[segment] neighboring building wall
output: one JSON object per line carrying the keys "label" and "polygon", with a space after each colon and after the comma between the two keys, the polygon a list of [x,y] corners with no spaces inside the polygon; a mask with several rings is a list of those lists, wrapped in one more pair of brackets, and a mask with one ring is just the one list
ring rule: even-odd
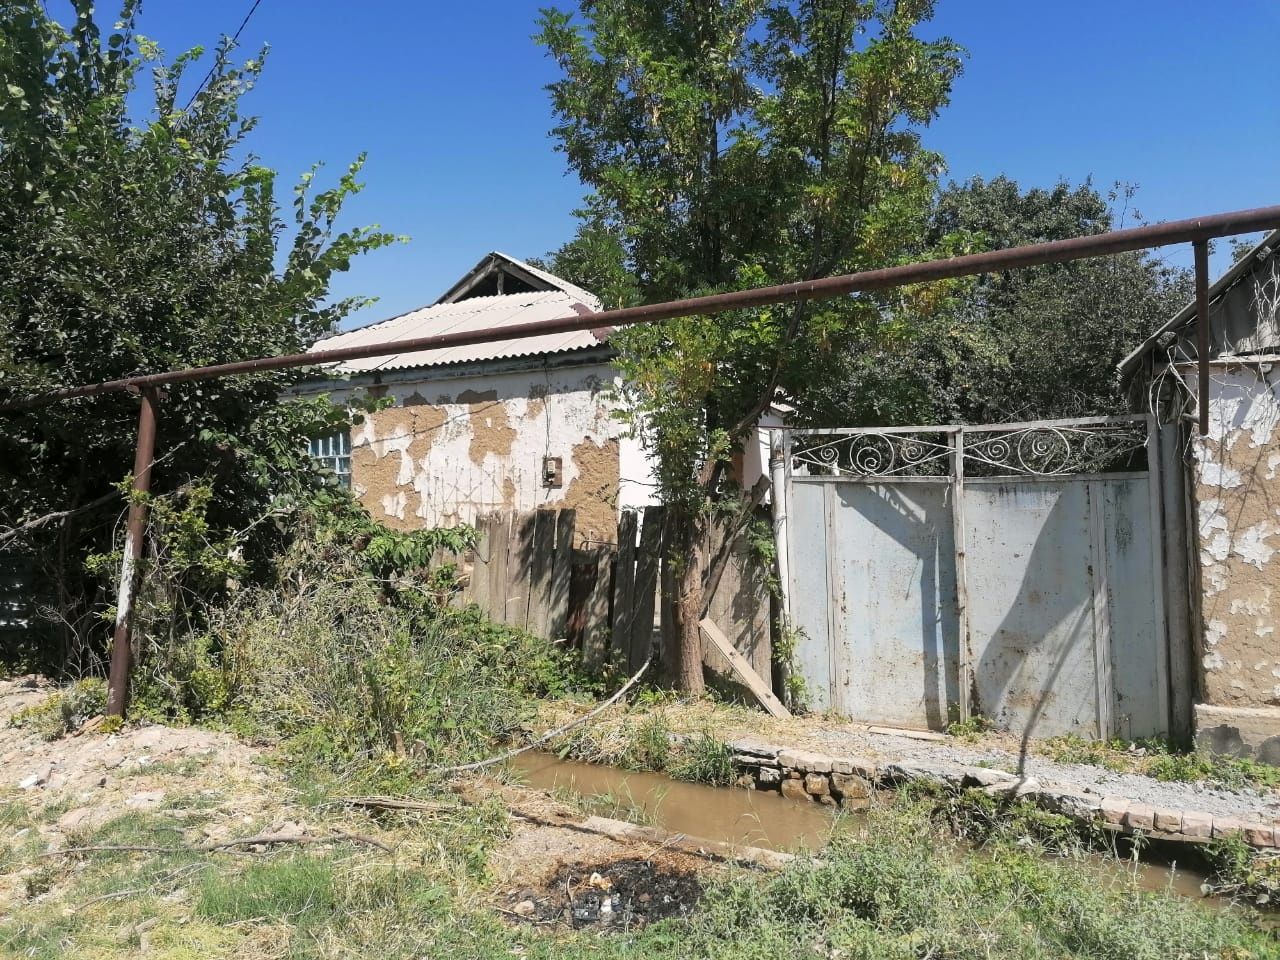
{"label": "neighboring building wall", "polygon": [[[614,403],[608,395],[617,373],[605,362],[587,365],[483,370],[460,376],[441,369],[398,373],[379,386],[339,386],[327,392],[336,403],[361,395],[393,398],[396,404],[368,416],[352,430],[352,490],[373,516],[393,528],[405,529],[473,522],[481,515],[500,510],[530,511],[543,506],[576,509],[578,538],[614,541],[618,511],[651,503],[653,487],[647,461],[627,432],[626,424],[613,415]],[[561,485],[550,488],[543,483],[544,457],[561,457]]]}
{"label": "neighboring building wall", "polygon": [[[1212,366],[1209,434],[1195,441],[1195,495],[1199,541],[1203,642],[1200,654],[1203,703],[1196,706],[1197,741],[1206,748],[1280,762],[1280,640],[1275,625],[1280,606],[1280,381],[1279,357],[1254,361],[1215,361]],[[1190,390],[1195,391],[1196,377],[1193,366],[1181,370]]]}

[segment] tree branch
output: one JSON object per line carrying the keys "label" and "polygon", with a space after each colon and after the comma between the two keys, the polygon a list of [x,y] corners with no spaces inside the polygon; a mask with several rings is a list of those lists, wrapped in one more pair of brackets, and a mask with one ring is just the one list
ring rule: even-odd
{"label": "tree branch", "polygon": [[54,512],[5,530],[0,535],[0,548],[2,548],[22,535],[51,523],[60,522],[78,514],[89,511],[105,504],[120,496],[119,490],[113,490],[94,500],[75,508]]}

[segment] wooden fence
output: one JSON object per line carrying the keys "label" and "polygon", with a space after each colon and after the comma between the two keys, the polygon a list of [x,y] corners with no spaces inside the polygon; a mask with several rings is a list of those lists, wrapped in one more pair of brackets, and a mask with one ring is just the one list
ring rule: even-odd
{"label": "wooden fence", "polygon": [[[629,673],[639,668],[655,645],[671,639],[674,576],[664,559],[663,507],[647,507],[642,514],[624,510],[619,521],[617,543],[575,545],[575,511],[540,510],[523,514],[496,514],[478,520],[479,539],[472,559],[464,598],[479,605],[493,619],[554,640],[563,640],[581,652],[585,663],[592,668],[613,661]],[[771,600],[766,577],[743,540],[732,547],[731,560],[711,600],[708,615],[765,682],[771,684]],[[704,663],[717,674],[727,675],[730,666],[718,650],[704,647]]]}

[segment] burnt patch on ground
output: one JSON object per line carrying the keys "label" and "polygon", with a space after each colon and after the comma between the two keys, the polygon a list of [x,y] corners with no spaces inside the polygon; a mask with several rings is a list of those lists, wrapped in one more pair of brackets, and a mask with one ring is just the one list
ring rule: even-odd
{"label": "burnt patch on ground", "polygon": [[698,876],[688,868],[653,858],[628,858],[599,863],[565,865],[538,889],[529,888],[509,892],[504,910],[507,915],[530,922],[563,924],[578,929],[584,928],[633,930],[662,919],[687,916],[696,908],[703,891]]}

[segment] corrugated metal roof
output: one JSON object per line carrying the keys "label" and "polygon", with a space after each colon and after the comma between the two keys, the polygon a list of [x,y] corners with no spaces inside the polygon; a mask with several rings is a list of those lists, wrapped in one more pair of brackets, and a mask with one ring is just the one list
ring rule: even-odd
{"label": "corrugated metal roof", "polygon": [[[325,339],[313,345],[311,350],[380,344],[392,345],[397,341],[450,333],[467,332],[564,317],[590,307],[561,290],[552,290],[471,298],[451,303],[439,303],[387,320]],[[608,334],[594,331],[576,331],[349,361],[338,365],[337,369],[347,373],[366,373],[375,371],[425,367],[560,353],[599,346]]]}
{"label": "corrugated metal roof", "polygon": [[[1280,229],[1267,235],[1253,248],[1236,262],[1227,272],[1209,287],[1210,312],[1211,318],[1218,303],[1238,282],[1264,262],[1280,247]],[[1158,328],[1116,366],[1121,376],[1127,376],[1135,369],[1140,359],[1157,345],[1166,334],[1179,331],[1191,325],[1196,317],[1197,309],[1194,297],[1182,310]]]}

